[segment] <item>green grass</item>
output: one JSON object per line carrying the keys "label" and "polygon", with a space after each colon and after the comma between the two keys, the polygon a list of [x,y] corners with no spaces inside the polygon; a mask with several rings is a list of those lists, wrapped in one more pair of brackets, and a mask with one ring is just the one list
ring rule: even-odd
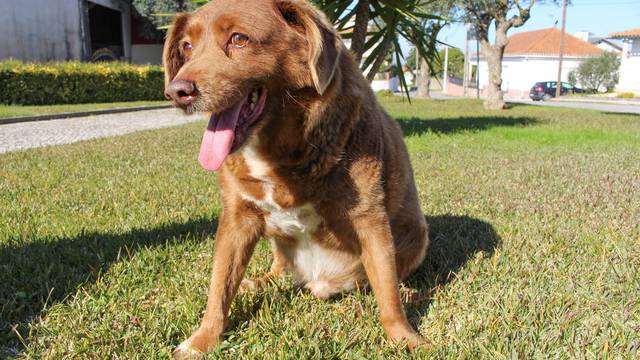
{"label": "green grass", "polygon": [[132,107],[154,105],[162,105],[168,103],[165,101],[137,101],[133,102],[98,103],[86,104],[77,104],[55,105],[33,106],[9,105],[4,105],[0,104],[0,124],[3,118],[44,115],[72,112],[77,112],[109,109],[116,108]]}
{"label": "green grass", "polygon": [[[411,322],[434,344],[430,351],[411,353],[386,346],[372,293],[361,291],[328,301],[317,300],[287,280],[261,294],[243,294],[235,300],[225,342],[210,358],[335,358],[339,359],[450,358],[636,358],[640,340],[640,116],[519,105],[502,113],[485,112],[476,101],[415,101],[413,106],[396,99],[384,99],[386,109],[401,122],[411,154],[422,206],[429,222],[432,245],[423,267],[404,285],[403,296]],[[163,358],[197,326],[204,308],[211,266],[214,223],[220,208],[215,176],[202,172],[195,161],[203,123],[0,155],[0,344],[5,356],[18,349],[22,358]],[[257,275],[269,268],[269,248],[263,241],[252,260],[248,275]]]}

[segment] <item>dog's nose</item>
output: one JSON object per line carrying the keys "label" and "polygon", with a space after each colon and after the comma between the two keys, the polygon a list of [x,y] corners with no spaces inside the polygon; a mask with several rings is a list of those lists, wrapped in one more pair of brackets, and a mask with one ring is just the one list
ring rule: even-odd
{"label": "dog's nose", "polygon": [[180,106],[185,107],[191,104],[196,100],[197,96],[197,90],[194,82],[185,80],[175,80],[170,82],[165,91],[165,97],[169,100],[173,100],[176,104]]}

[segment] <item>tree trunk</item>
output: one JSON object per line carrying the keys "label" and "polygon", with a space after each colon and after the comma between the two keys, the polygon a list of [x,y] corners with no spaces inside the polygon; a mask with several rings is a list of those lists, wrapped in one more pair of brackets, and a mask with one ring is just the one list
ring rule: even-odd
{"label": "tree trunk", "polygon": [[382,50],[373,64],[369,72],[366,77],[369,82],[373,81],[380,67],[384,61],[387,54],[391,49],[393,44],[393,37],[387,37],[382,40],[384,42],[379,46],[383,46]]}
{"label": "tree trunk", "polygon": [[430,94],[431,76],[431,72],[428,65],[426,60],[422,59],[420,61],[420,68],[416,75],[416,79],[417,91],[416,96],[419,98],[427,98],[427,99],[431,98]]}
{"label": "tree trunk", "polygon": [[369,7],[370,1],[368,0],[360,0],[358,4],[353,32],[353,35],[351,45],[351,49],[354,53],[356,62],[360,64],[364,51],[368,29],[368,24],[370,15],[370,11]]}
{"label": "tree trunk", "polygon": [[503,110],[505,107],[504,97],[502,91],[502,63],[504,51],[504,46],[496,45],[492,46],[485,40],[481,41],[482,50],[487,61],[488,65],[489,74],[488,93],[484,103],[485,110]]}

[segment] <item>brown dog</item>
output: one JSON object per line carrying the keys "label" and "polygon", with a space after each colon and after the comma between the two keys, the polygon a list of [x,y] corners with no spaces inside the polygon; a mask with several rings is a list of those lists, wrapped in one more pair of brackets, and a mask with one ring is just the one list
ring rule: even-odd
{"label": "brown dog", "polygon": [[[257,289],[269,283],[268,278],[282,276],[287,270],[315,296],[325,298],[366,283],[373,289],[381,312],[380,319],[387,335],[394,342],[405,341],[412,347],[426,343],[408,324],[399,296],[398,281],[410,275],[423,261],[428,244],[427,225],[421,212],[408,155],[398,126],[383,110],[340,37],[321,12],[302,0],[215,0],[192,14],[180,14],[174,22],[165,44],[166,95],[188,112],[206,111],[213,113],[203,139],[199,160],[205,169],[218,170],[223,206],[216,237],[214,264],[205,315],[199,328],[174,353],[174,357],[188,357],[214,348],[223,334],[231,303],[239,288]],[[241,280],[256,244],[263,237],[270,239],[274,259],[270,272],[260,279]]]}

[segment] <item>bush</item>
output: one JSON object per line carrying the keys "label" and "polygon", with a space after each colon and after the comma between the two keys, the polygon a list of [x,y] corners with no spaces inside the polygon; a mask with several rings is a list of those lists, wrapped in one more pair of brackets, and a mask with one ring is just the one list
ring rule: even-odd
{"label": "bush", "polygon": [[577,75],[575,71],[571,71],[568,75],[568,82],[573,88],[577,87],[578,80],[577,79]]}
{"label": "bush", "polygon": [[631,99],[635,98],[635,94],[632,92],[623,92],[618,94],[617,97],[623,99]]}
{"label": "bush", "polygon": [[574,76],[575,76],[580,84],[586,91],[597,92],[604,88],[608,91],[612,91],[619,79],[619,73],[618,73],[621,61],[619,55],[612,52],[604,52],[602,55],[584,60],[579,66]]}
{"label": "bush", "polygon": [[102,63],[98,64],[74,62],[46,63],[37,64],[11,60],[0,62],[0,104],[37,105],[114,102],[158,100],[164,99],[163,92],[164,76],[162,67],[156,66],[138,66],[122,63]]}

